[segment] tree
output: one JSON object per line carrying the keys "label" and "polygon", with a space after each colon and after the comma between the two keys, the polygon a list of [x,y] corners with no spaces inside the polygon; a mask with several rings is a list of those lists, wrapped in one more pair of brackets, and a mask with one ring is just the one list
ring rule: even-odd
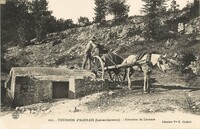
{"label": "tree", "polygon": [[94,8],[95,14],[94,22],[99,22],[100,23],[105,20],[107,11],[107,1],[105,0],[94,0],[95,2],[96,7]]}
{"label": "tree", "polygon": [[76,25],[74,24],[72,19],[68,19],[64,21],[64,28],[67,29],[72,28]]}
{"label": "tree", "polygon": [[129,7],[131,6],[127,5],[126,4],[126,0],[109,0],[108,3],[108,13],[112,15],[114,15],[114,19],[117,20],[121,20],[128,17]]}
{"label": "tree", "polygon": [[86,17],[80,17],[78,20],[79,25],[82,26],[86,26],[90,24],[90,22],[88,18]]}
{"label": "tree", "polygon": [[[45,0],[35,0],[31,1],[27,0],[6,0],[5,4],[1,4],[1,26],[1,30],[2,46],[6,46],[8,42],[12,43],[10,42],[17,43],[13,45],[20,45],[24,46],[27,40],[33,39],[36,36],[39,41],[43,39],[47,33],[50,33],[74,27],[73,21],[70,19],[63,21],[62,25],[58,25],[60,24],[56,19],[54,16],[52,16],[50,11],[48,11],[48,2]],[[59,29],[59,26],[61,26],[62,29]]]}
{"label": "tree", "polygon": [[48,17],[44,26],[45,29],[47,33],[50,33],[58,31],[57,30],[57,22],[55,17],[53,16],[49,16],[49,19]]}
{"label": "tree", "polygon": [[169,11],[173,13],[174,17],[176,17],[177,13],[179,10],[179,6],[176,1],[177,0],[172,0],[172,2],[171,2]]}
{"label": "tree", "polygon": [[21,45],[25,43],[25,41],[30,39],[33,38],[34,34],[31,33],[32,23],[31,15],[29,14],[28,9],[28,5],[27,0],[11,0],[9,1],[5,1],[7,2],[3,5],[2,6],[2,40],[4,43],[7,42],[13,41],[20,44]]}
{"label": "tree", "polygon": [[194,0],[194,1],[190,9],[190,15],[192,18],[197,17],[200,15],[200,10],[199,5],[200,7],[200,1],[198,0]]}
{"label": "tree", "polygon": [[57,31],[61,31],[64,30],[63,23],[64,25],[64,19],[61,18],[57,20]]}
{"label": "tree", "polygon": [[18,34],[20,42],[24,44],[26,40],[29,40],[35,36],[35,35],[32,30],[33,30],[33,26],[31,25],[33,25],[32,20],[33,20],[30,14],[29,13],[28,2],[25,0],[19,0],[17,7],[18,7],[18,11],[17,15],[16,13],[17,17],[16,21],[18,25]]}
{"label": "tree", "polygon": [[51,16],[51,12],[49,11],[48,10],[48,2],[45,0],[32,0],[34,1],[30,2],[30,7],[31,15],[32,15],[34,20],[33,23],[34,21],[35,33],[36,31],[36,36],[39,41],[43,39],[47,33],[47,28],[46,30],[45,26]]}
{"label": "tree", "polygon": [[162,32],[163,24],[163,14],[165,14],[166,10],[166,0],[143,0],[141,1],[145,2],[144,6],[142,10],[145,14],[144,19],[145,28],[145,32],[144,33],[146,38],[149,40],[153,39],[154,40],[158,40],[162,37],[160,37],[162,33],[161,30]]}
{"label": "tree", "polygon": [[2,46],[7,42],[13,41],[17,41],[18,37],[16,34],[17,34],[17,22],[13,22],[17,19],[16,13],[18,10],[16,1],[6,1],[6,3],[1,5],[1,28],[2,26],[1,30]]}
{"label": "tree", "polygon": [[194,0],[193,2],[189,2],[188,0],[187,4],[182,10],[186,12],[185,19],[184,18],[185,22],[184,20],[185,23],[189,22],[189,20],[197,17],[200,16],[200,10],[199,5],[200,7],[200,1],[198,0]]}
{"label": "tree", "polygon": [[57,31],[62,31],[67,29],[72,28],[76,25],[74,24],[72,19],[68,19],[66,20],[62,19],[58,19],[56,25],[57,23]]}

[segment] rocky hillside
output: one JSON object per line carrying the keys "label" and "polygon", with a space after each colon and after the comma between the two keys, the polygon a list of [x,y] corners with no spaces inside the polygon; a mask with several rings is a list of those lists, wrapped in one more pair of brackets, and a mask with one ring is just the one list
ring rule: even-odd
{"label": "rocky hillside", "polygon": [[[142,36],[143,26],[142,17],[135,17],[122,24],[114,26],[112,25],[103,26],[103,27],[98,24],[94,24],[90,26],[83,27],[70,29],[60,32],[48,34],[45,39],[40,42],[36,42],[36,38],[27,43],[28,45],[24,47],[16,46],[8,47],[4,54],[2,66],[2,69],[7,69],[8,72],[11,66],[28,66],[32,67],[37,66],[60,67],[71,67],[80,68],[82,61],[83,51],[85,46],[88,42],[94,35],[98,38],[98,42],[104,45],[109,51],[118,53],[120,55],[125,58],[127,56],[133,53],[150,52],[155,52],[168,55],[168,57],[173,58],[178,62],[178,55],[182,54],[184,57],[184,53],[188,54],[189,53],[193,54],[195,58],[200,58],[200,38],[199,34],[200,26],[200,17],[192,20],[186,26],[186,34],[179,35],[169,44],[165,40],[158,42],[146,42]],[[196,29],[197,33],[193,34],[193,29]]]}
{"label": "rocky hillside", "polygon": [[[82,57],[84,47],[88,42],[94,35],[98,38],[98,42],[104,45],[109,48],[116,48],[109,51],[113,51],[118,52],[122,45],[130,45],[136,41],[140,41],[144,40],[140,36],[138,32],[140,32],[142,25],[140,21],[135,20],[127,22],[128,24],[110,27],[100,27],[97,23],[90,26],[78,28],[75,28],[60,32],[48,34],[45,39],[40,42],[36,42],[36,39],[31,40],[28,46],[22,48],[18,46],[10,47],[7,50],[4,57],[6,61],[12,62],[17,66],[50,66],[71,65],[69,64],[75,65],[76,62],[79,67],[80,65],[80,61]],[[138,33],[138,35],[133,35],[134,33]]]}

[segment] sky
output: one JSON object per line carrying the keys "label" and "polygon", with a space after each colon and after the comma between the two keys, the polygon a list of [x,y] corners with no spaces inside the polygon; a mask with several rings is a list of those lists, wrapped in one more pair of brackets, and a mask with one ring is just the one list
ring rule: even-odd
{"label": "sky", "polygon": [[0,0],[0,4],[5,4],[5,0]]}
{"label": "sky", "polygon": [[[49,10],[54,12],[53,13],[52,15],[56,17],[57,19],[61,18],[66,19],[72,19],[74,22],[75,23],[77,22],[79,17],[81,16],[84,17],[88,17],[90,21],[92,21],[94,16],[94,9],[95,7],[94,0],[47,0],[49,3]],[[127,4],[130,5],[130,9],[129,16],[138,15],[142,14],[141,13],[141,7],[142,9],[144,2],[143,4],[142,0],[127,0]],[[180,9],[184,7],[187,3],[187,1],[193,2],[192,1],[194,0],[176,0],[179,5],[180,5]],[[171,0],[169,2],[170,5]]]}

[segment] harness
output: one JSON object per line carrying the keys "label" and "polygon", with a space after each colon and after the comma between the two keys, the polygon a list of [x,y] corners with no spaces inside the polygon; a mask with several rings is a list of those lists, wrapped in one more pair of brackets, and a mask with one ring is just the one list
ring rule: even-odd
{"label": "harness", "polygon": [[160,57],[158,60],[157,66],[162,70],[161,64],[162,65],[166,65],[162,63],[164,62],[162,62],[163,57]]}
{"label": "harness", "polygon": [[145,52],[137,56],[136,60],[139,61],[137,60],[141,60],[146,53]]}
{"label": "harness", "polygon": [[153,65],[151,61],[151,58],[152,54],[150,53],[148,53],[147,56],[146,60],[146,64],[150,66],[151,68]]}
{"label": "harness", "polygon": [[[136,57],[136,61],[140,62],[141,64],[146,63],[151,63],[151,59],[152,53],[143,53],[141,54]],[[143,59],[142,58],[146,55],[147,55],[146,59],[141,60]]]}
{"label": "harness", "polygon": [[[150,53],[148,53],[144,63],[143,63],[140,65],[139,66],[140,70],[143,71],[142,66],[146,66],[145,69],[147,72],[151,72],[151,70],[153,66],[152,61],[151,63],[151,58],[152,54]],[[144,56],[143,54],[142,58]]]}

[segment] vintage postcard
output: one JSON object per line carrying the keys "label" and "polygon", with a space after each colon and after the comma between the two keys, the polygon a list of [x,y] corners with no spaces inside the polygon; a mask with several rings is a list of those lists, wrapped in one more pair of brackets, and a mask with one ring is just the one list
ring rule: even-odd
{"label": "vintage postcard", "polygon": [[199,129],[200,115],[200,17],[199,0],[0,0],[1,16],[1,102],[0,129],[53,129],[57,128],[66,129],[86,129],[90,128],[105,129]]}

